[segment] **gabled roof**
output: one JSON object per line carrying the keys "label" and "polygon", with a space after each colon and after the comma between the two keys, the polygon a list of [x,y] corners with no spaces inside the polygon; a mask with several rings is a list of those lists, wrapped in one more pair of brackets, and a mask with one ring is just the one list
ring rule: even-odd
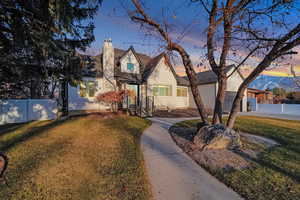
{"label": "gabled roof", "polygon": [[[152,58],[144,54],[137,53],[132,46],[127,50],[125,50],[127,51],[115,48],[114,47],[115,61],[115,75],[117,79],[118,80],[122,82],[131,83],[141,84],[143,81],[143,74],[144,70],[147,65],[152,59]],[[124,72],[121,72],[120,60],[130,51],[132,51],[132,52],[138,61],[140,65],[140,74],[136,74]]]}
{"label": "gabled roof", "polygon": [[131,47],[127,50],[124,50],[116,48],[114,48],[115,65],[115,66],[119,64],[121,58],[126,55],[129,51],[132,51],[134,55],[137,59],[139,63],[142,67],[146,66],[147,64],[152,58],[144,54],[138,53],[137,53],[133,47],[134,46],[129,46]]}
{"label": "gabled roof", "polygon": [[155,68],[158,64],[161,59],[162,58],[164,57],[164,53],[162,53],[160,54],[149,61],[144,70],[143,75],[143,81],[146,81],[151,74],[154,70]]}
{"label": "gabled roof", "polygon": [[170,62],[169,58],[164,52],[155,57],[149,62],[144,71],[143,76],[143,81],[146,81],[154,70],[157,65],[158,67],[158,64],[162,58],[165,58],[166,64],[169,66],[172,73],[177,82],[177,85],[184,86],[188,86],[189,82],[183,78],[178,76],[173,67],[171,63]]}

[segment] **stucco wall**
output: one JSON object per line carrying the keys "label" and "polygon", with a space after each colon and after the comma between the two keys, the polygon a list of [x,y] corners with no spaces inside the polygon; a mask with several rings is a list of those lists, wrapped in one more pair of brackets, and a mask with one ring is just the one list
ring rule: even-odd
{"label": "stucco wall", "polygon": [[[243,81],[242,77],[240,75],[236,70],[228,79],[227,82],[227,91],[232,91],[237,92],[237,91],[239,87]],[[247,111],[247,89],[244,93],[244,96],[242,102],[242,111],[245,112]],[[233,67],[227,74],[227,75],[231,74],[234,69]]]}
{"label": "stucco wall", "polygon": [[[121,71],[124,72],[137,74],[140,73],[140,69],[138,68],[140,68],[138,60],[136,58],[131,50],[126,54],[126,55],[122,57],[120,61],[121,67]],[[127,63],[129,63],[129,62],[134,64],[134,70],[132,71],[128,70],[127,67]]]}
{"label": "stucco wall", "polygon": [[[206,108],[211,109],[213,109],[215,104],[216,90],[216,84],[212,83],[214,84],[209,84],[199,85],[198,88],[200,94],[203,102]],[[191,90],[189,88],[189,106],[192,108],[196,108],[196,105],[193,97],[192,94]]]}
{"label": "stucco wall", "polygon": [[[227,83],[227,91],[237,91],[243,80],[237,71],[235,72],[228,78]],[[227,75],[231,74],[233,69],[227,73]]]}
{"label": "stucco wall", "polygon": [[82,79],[85,81],[95,81],[96,83],[96,92],[94,97],[81,97],[80,94],[80,86],[72,87],[74,86],[69,85],[68,91],[69,101],[69,110],[95,110],[99,109],[100,110],[107,109],[111,108],[107,105],[100,103],[96,101],[96,97],[98,94],[113,90],[113,86],[104,78],[88,78],[86,77]]}
{"label": "stucco wall", "polygon": [[154,104],[157,108],[161,107],[178,108],[185,108],[189,106],[189,97],[177,97],[176,88],[177,90],[177,82],[169,66],[165,64],[165,62],[164,58],[162,58],[148,79],[147,84],[148,84],[148,88],[147,95],[152,97],[153,93],[153,85],[171,85],[172,87],[172,95],[170,96],[154,96]]}

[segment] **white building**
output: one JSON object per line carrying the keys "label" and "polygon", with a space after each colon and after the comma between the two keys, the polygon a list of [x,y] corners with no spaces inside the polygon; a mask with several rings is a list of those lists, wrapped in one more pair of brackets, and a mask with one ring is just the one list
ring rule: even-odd
{"label": "white building", "polygon": [[[156,108],[167,108],[172,109],[196,107],[189,87],[189,83],[185,77],[179,77],[175,72],[166,55],[162,53],[153,58],[143,54],[137,53],[132,46],[127,50],[123,50],[114,48],[110,39],[104,41],[102,53],[96,56],[92,56],[92,61],[87,61],[93,63],[83,70],[83,79],[80,85],[76,87],[69,86],[69,110],[82,110],[107,109],[108,105],[98,103],[95,98],[98,94],[113,90],[124,89],[129,89],[134,91],[136,98],[129,98],[128,101],[123,103],[123,106],[138,106],[143,112],[153,106]],[[211,109],[213,108],[218,85],[216,76],[212,71],[202,72],[197,74],[200,93],[206,107]],[[243,79],[240,73],[237,70],[228,80],[225,108],[230,106],[238,87]],[[246,96],[244,97],[242,110],[246,110]],[[229,66],[227,70],[228,74],[234,70],[234,66]]]}

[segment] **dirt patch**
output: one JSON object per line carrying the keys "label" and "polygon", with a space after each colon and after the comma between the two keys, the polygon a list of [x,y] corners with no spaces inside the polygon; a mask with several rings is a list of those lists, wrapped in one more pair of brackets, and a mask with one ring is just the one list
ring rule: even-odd
{"label": "dirt patch", "polygon": [[243,145],[239,151],[221,150],[202,150],[197,149],[193,142],[192,143],[193,139],[196,134],[196,128],[189,128],[185,127],[173,126],[169,130],[172,137],[178,146],[182,148],[186,153],[200,165],[215,171],[222,169],[223,170],[227,170],[236,169],[238,170],[251,167],[250,159],[256,159],[259,154],[267,148],[274,146],[275,142],[265,138],[257,136],[253,137],[253,135],[247,134],[242,134],[241,138]]}
{"label": "dirt patch", "polygon": [[179,109],[169,110],[165,109],[167,110],[156,110],[153,114],[154,117],[172,118],[189,117],[198,117],[200,116],[198,111],[196,110],[198,109]]}

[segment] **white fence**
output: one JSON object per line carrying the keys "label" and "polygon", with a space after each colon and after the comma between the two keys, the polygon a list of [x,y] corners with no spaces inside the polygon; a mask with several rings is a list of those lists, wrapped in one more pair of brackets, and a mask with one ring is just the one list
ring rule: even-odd
{"label": "white fence", "polygon": [[286,114],[299,115],[300,117],[300,104],[257,104],[256,107],[256,111],[259,112],[269,113],[280,114]]}
{"label": "white fence", "polygon": [[22,100],[0,100],[0,124],[15,123],[19,123],[36,120],[43,120],[56,119],[57,115],[57,103],[55,100],[45,99],[26,99]]}

